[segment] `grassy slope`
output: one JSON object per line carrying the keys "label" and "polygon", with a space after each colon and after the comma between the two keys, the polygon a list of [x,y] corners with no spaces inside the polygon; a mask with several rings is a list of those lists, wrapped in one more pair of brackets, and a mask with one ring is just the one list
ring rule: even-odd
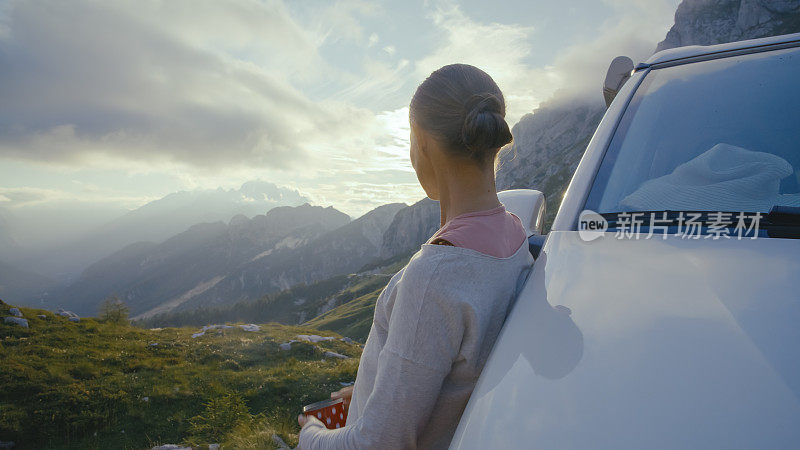
{"label": "grassy slope", "polygon": [[322,330],[333,331],[359,341],[364,342],[369,332],[372,322],[376,299],[384,287],[359,297],[309,321],[302,325]]}
{"label": "grassy slope", "polygon": [[[229,442],[228,448],[244,448],[270,444],[273,430],[291,444],[296,443],[297,426],[295,417],[302,405],[325,398],[343,382],[354,380],[361,348],[336,340],[317,344],[295,343],[287,353],[277,346],[300,333],[319,333],[309,328],[267,324],[258,332],[246,332],[240,329],[214,330],[199,338],[190,338],[195,329],[179,328],[149,330],[86,319],[73,323],[46,311],[22,308],[31,328],[0,323],[0,441],[16,440],[18,448],[146,448],[158,443],[203,442]],[[204,412],[204,403],[230,393],[240,394],[249,411],[248,418],[227,432],[200,440],[192,437],[191,418]],[[324,348],[353,357],[346,360],[325,360],[321,354]],[[0,317],[8,315],[8,305],[0,305]],[[46,314],[46,319],[36,318],[37,314]]]}
{"label": "grassy slope", "polygon": [[[332,331],[359,341],[364,342],[368,335],[372,322],[376,299],[385,287],[389,280],[391,275],[395,274],[407,264],[410,257],[409,256],[387,267],[383,271],[387,276],[380,285],[368,285],[377,288],[335,308],[303,324],[316,329]],[[359,293],[364,291],[363,286]]]}
{"label": "grassy slope", "polygon": [[212,308],[199,308],[187,311],[176,311],[141,320],[139,324],[148,327],[202,325],[221,320],[236,321],[276,322],[287,324],[296,324],[317,316],[325,305],[338,306],[385,285],[391,275],[379,273],[354,277],[338,276],[308,285],[301,284],[280,292],[267,295],[256,301],[244,301],[231,305]]}
{"label": "grassy slope", "polygon": [[[222,305],[215,307],[200,307],[185,311],[181,310],[173,311],[138,321],[137,323],[146,327],[181,326],[189,325],[198,326],[204,325],[213,321],[226,320],[232,321],[243,320],[260,322],[297,323],[296,318],[302,311],[318,306],[319,301],[335,294],[350,285],[352,281],[344,274],[307,285],[300,284],[279,292],[268,294],[256,301],[242,301],[229,305]],[[302,300],[302,304],[297,303]]]}
{"label": "grassy slope", "polygon": [[365,275],[354,279],[352,283],[334,294],[326,297],[319,298],[314,298],[313,296],[305,297],[305,302],[301,305],[295,305],[294,299],[282,298],[280,300],[271,302],[274,311],[281,311],[281,314],[276,314],[276,317],[270,316],[270,320],[283,323],[292,323],[292,319],[297,319],[297,314],[291,312],[300,309],[306,312],[306,317],[311,318],[315,317],[322,306],[327,303],[339,306],[350,302],[377,289],[381,289],[386,285],[392,274],[382,274]]}
{"label": "grassy slope", "polygon": [[[366,340],[371,324],[375,301],[392,276],[408,263],[411,255],[406,255],[382,267],[375,274],[362,274],[357,277],[338,276],[309,285],[299,285],[280,292],[268,295],[254,302],[240,302],[228,307],[211,309],[201,308],[191,311],[170,313],[139,321],[140,325],[148,327],[156,326],[195,325],[206,324],[216,320],[244,320],[261,322],[270,321],[285,323],[296,323],[300,312],[304,312],[305,317],[314,317],[303,325],[322,330],[329,330],[362,342]],[[339,305],[329,311],[316,317],[313,312],[319,310],[325,304]]]}

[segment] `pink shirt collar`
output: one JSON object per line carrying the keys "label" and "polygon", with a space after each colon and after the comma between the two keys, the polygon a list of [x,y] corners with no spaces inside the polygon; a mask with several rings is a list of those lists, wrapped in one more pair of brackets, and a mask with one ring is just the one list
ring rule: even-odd
{"label": "pink shirt collar", "polygon": [[513,255],[527,238],[527,234],[519,218],[506,210],[504,204],[487,210],[463,213],[451,219],[435,233],[426,243],[430,243],[437,238],[442,238],[456,246],[470,248],[482,253],[497,257],[504,258]]}

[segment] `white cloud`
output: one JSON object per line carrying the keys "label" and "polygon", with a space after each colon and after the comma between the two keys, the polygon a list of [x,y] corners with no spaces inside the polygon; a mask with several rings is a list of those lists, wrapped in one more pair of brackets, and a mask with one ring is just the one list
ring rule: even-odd
{"label": "white cloud", "polygon": [[26,208],[50,205],[62,205],[66,203],[121,205],[132,207],[138,206],[154,199],[153,197],[117,193],[100,190],[83,189],[79,192],[72,192],[64,190],[30,187],[19,187],[15,188],[0,188],[0,201],[10,208]]}
{"label": "white cloud", "polygon": [[631,57],[635,64],[648,58],[654,50],[658,42],[662,40],[671,25],[675,6],[673,0],[605,0],[619,12],[599,27],[598,32],[593,40],[566,48],[546,70],[558,91],[556,100],[567,100],[573,98],[591,98],[598,102],[602,102],[602,83],[611,60],[616,56],[623,55]]}
{"label": "white cloud", "polygon": [[368,47],[372,47],[378,43],[379,42],[379,38],[377,34],[375,33],[373,33],[369,36],[368,41]]}
{"label": "white cloud", "polygon": [[542,70],[530,67],[525,61],[530,51],[530,41],[534,27],[511,24],[489,23],[479,23],[468,17],[459,6],[451,2],[442,2],[431,12],[430,17],[434,24],[444,32],[443,44],[426,57],[416,62],[416,76],[420,81],[424,79],[432,72],[442,66],[454,63],[464,63],[473,65],[487,72],[499,86],[505,97],[507,108],[507,119],[512,125],[548,92],[548,87],[534,82],[533,78],[541,78]]}
{"label": "white cloud", "polygon": [[311,4],[306,5],[310,19],[308,27],[319,37],[318,45],[325,43],[330,44],[341,42],[357,43],[366,46],[372,46],[374,37],[377,43],[377,34],[373,33],[367,34],[362,19],[366,17],[372,17],[380,13],[381,7],[378,3],[362,0],[338,0],[327,5]]}
{"label": "white cloud", "polygon": [[368,112],[351,106],[310,100],[296,86],[300,72],[306,80],[325,73],[327,67],[316,52],[315,38],[292,21],[279,3],[240,2],[221,4],[214,2],[152,2],[104,5],[92,3],[48,4],[15,2],[9,9],[9,32],[2,36],[0,58],[0,101],[4,106],[0,115],[0,156],[29,160],[85,164],[104,154],[123,161],[172,162],[216,168],[234,166],[290,167],[302,161],[318,142],[331,142],[359,131],[359,123]]}

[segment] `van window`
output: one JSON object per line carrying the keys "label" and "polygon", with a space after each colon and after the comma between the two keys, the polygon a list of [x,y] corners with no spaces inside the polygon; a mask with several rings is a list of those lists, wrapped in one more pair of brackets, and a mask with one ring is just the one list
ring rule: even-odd
{"label": "van window", "polygon": [[695,211],[768,212],[776,205],[800,207],[800,48],[790,48],[654,69],[645,77],[624,114],[604,157],[584,207],[599,213],[650,211]]}

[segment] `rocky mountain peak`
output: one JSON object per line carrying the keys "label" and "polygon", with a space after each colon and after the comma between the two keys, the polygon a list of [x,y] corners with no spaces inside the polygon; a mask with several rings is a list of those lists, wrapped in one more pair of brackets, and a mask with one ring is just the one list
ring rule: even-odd
{"label": "rocky mountain peak", "polygon": [[675,22],[662,42],[658,44],[656,51],[690,45],[710,45],[777,35],[800,32],[800,3],[796,0],[683,0],[675,12]]}
{"label": "rocky mountain peak", "polygon": [[275,223],[291,222],[295,222],[299,220],[305,220],[310,225],[312,224],[323,223],[328,227],[333,228],[343,225],[351,221],[350,216],[332,207],[315,206],[308,203],[305,203],[299,206],[282,206],[276,207],[270,210],[263,216],[258,216],[253,220],[257,220],[265,218]]}
{"label": "rocky mountain peak", "polygon": [[230,220],[229,225],[231,227],[239,227],[246,226],[250,221],[250,219],[246,216],[242,214],[237,214]]}

